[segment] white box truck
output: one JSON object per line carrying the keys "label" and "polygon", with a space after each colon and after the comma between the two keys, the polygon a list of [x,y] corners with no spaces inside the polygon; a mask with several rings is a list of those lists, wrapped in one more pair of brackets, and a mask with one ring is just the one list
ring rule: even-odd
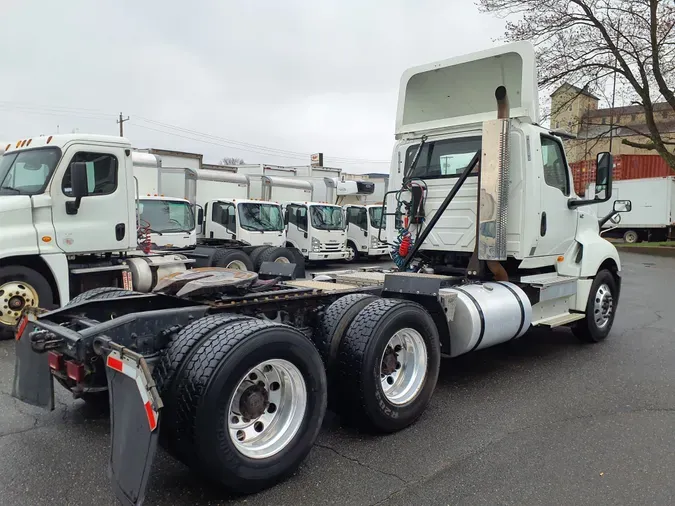
{"label": "white box truck", "polygon": [[340,206],[322,203],[303,201],[285,202],[284,207],[287,230],[287,243],[300,251],[307,261],[319,261],[342,260],[347,258],[347,241],[343,211]]}
{"label": "white box truck", "polygon": [[[632,203],[632,209],[630,213],[620,215],[620,221],[616,223],[608,222],[602,236],[621,238],[627,243],[675,240],[675,176],[661,178],[646,178],[614,181],[612,189],[612,199],[608,201],[597,205],[597,215],[607,214],[612,208],[614,201],[629,199]],[[591,183],[586,190],[590,196],[595,195],[596,183]]]}
{"label": "white box truck", "polygon": [[374,258],[389,254],[389,249],[386,243],[387,234],[385,225],[382,219],[382,204],[363,205],[348,205],[344,206],[346,219],[347,241],[347,246],[348,254],[346,258],[347,262],[352,262],[362,257]]}
{"label": "white box truck", "polygon": [[[183,254],[200,258],[209,255],[208,265],[216,265],[232,268],[258,270],[263,261],[291,262],[297,263],[302,255],[287,248],[281,207],[278,203],[249,200],[249,177],[229,170],[165,167],[162,158],[155,154],[133,153],[135,173],[140,193],[139,204],[141,233],[150,236],[144,241],[155,247],[177,249]],[[197,246],[196,252],[188,251]]]}

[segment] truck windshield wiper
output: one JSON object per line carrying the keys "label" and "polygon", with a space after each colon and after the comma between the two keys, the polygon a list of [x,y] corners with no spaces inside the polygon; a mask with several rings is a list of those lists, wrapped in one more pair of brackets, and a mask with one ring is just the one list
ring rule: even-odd
{"label": "truck windshield wiper", "polygon": [[163,232],[150,228],[149,230],[151,233],[155,233],[161,236],[163,235]]}
{"label": "truck windshield wiper", "polygon": [[11,190],[15,192],[20,194],[21,192],[22,191],[16,188],[5,186],[0,186],[0,190]]}

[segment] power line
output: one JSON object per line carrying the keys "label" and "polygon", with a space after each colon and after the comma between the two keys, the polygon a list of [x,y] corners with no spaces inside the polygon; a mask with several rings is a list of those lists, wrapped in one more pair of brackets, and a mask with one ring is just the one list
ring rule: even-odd
{"label": "power line", "polygon": [[[164,128],[162,130],[143,125],[135,121],[131,121],[132,125],[165,134],[214,145],[222,147],[233,148],[252,153],[296,159],[306,160],[310,157],[311,153],[293,151],[244,142],[217,136],[140,116],[135,116],[138,120]],[[53,106],[42,106],[35,104],[0,101],[0,110],[16,110],[24,113],[55,116],[63,115],[67,116],[98,120],[116,118],[116,122],[120,125],[120,136],[123,136],[123,123],[129,121],[129,117],[124,118],[121,112],[118,116],[94,110],[75,107]],[[390,160],[375,160],[351,157],[327,156],[325,157],[338,163],[353,164],[375,164],[390,163]],[[180,135],[170,130],[182,133],[188,135]],[[204,141],[209,138],[211,142]]]}

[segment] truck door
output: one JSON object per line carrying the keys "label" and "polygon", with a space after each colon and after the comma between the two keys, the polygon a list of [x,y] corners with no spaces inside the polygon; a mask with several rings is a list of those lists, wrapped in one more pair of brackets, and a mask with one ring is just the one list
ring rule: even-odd
{"label": "truck door", "polygon": [[348,232],[348,238],[353,241],[358,251],[368,251],[368,228],[367,211],[365,208],[354,206],[349,206],[346,212]]}
{"label": "truck door", "polygon": [[309,241],[308,236],[308,230],[307,207],[303,205],[291,204],[286,207],[288,219],[288,227],[287,240],[293,244],[296,247],[305,253],[309,250],[308,245]]}
{"label": "truck door", "polygon": [[205,236],[208,238],[223,239],[237,239],[236,234],[236,209],[234,204],[225,202],[216,201],[209,203],[207,209],[210,209],[210,215],[206,215],[206,229]]}
{"label": "truck door", "polygon": [[[52,207],[52,217],[56,235],[56,243],[66,253],[82,253],[104,251],[119,251],[128,249],[129,245],[136,242],[136,233],[135,218],[130,220],[127,187],[126,161],[124,151],[110,147],[81,145],[69,147],[66,151],[62,160],[69,160],[67,165],[59,167],[59,174],[54,179],[51,187]],[[76,162],[85,162],[87,171],[88,195],[82,198],[78,210],[67,212],[66,203],[75,200],[72,196],[70,171],[72,164]]]}
{"label": "truck door", "polygon": [[541,200],[539,222],[538,240],[534,256],[562,255],[568,250],[575,238],[577,223],[577,211],[569,209],[567,204],[571,194],[571,181],[562,145],[558,139],[545,135],[540,136],[540,148],[543,166],[543,175],[539,179],[541,187]]}

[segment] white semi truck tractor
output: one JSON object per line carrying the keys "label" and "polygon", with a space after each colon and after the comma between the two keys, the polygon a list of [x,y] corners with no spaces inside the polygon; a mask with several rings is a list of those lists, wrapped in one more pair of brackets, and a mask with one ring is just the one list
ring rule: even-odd
{"label": "white semi truck tractor", "polygon": [[[111,420],[111,474],[114,493],[125,504],[142,504],[157,444],[219,486],[245,493],[260,491],[290,476],[306,457],[318,435],[328,401],[345,422],[388,434],[410,426],[423,414],[434,392],[443,356],[453,357],[519,338],[533,327],[573,326],[576,336],[589,343],[607,338],[618,310],[622,267],[615,247],[599,235],[600,226],[617,212],[630,210],[629,201],[617,201],[611,213],[599,219],[587,205],[611,198],[611,155],[600,154],[598,181],[605,193],[590,201],[575,196],[560,137],[536,124],[538,103],[534,51],[528,43],[517,43],[410,69],[402,78],[396,127],[397,140],[390,171],[392,192],[386,196],[389,243],[396,244],[397,270],[340,271],[310,280],[284,279],[260,280],[255,273],[214,269],[178,273],[166,278],[150,294],[119,291],[85,293],[70,305],[54,311],[24,310],[18,328],[14,396],[29,403],[53,408],[53,379],[82,398],[109,393]],[[44,200],[34,202],[19,194],[3,209],[30,226],[30,213],[37,213],[38,237],[49,235],[42,225],[57,227],[50,214],[40,215]],[[329,236],[346,243],[339,209],[317,209],[316,223],[330,226],[313,253],[320,254]],[[50,202],[52,214],[86,208],[85,183],[76,184],[73,197]],[[296,222],[310,227],[314,203],[294,202]],[[60,175],[59,152],[40,159]],[[73,226],[69,236],[51,232],[57,241],[82,240]],[[21,184],[21,192],[43,188]],[[1,165],[0,178],[5,179],[7,165]],[[114,155],[124,161],[124,147]]]}

